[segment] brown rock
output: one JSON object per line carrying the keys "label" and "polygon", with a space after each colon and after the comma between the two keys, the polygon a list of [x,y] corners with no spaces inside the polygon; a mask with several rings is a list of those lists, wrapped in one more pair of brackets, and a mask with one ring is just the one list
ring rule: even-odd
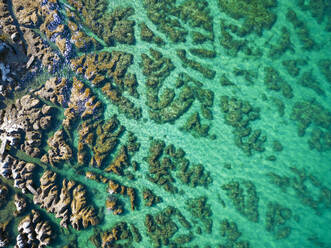
{"label": "brown rock", "polygon": [[27,202],[25,198],[21,195],[17,194],[15,194],[14,198],[16,209],[14,213],[15,216],[22,214],[25,210],[27,206]]}
{"label": "brown rock", "polygon": [[36,93],[38,96],[55,104],[59,105],[64,106],[66,99],[64,98],[65,92],[65,87],[67,87],[68,83],[66,79],[64,78],[53,77],[46,81],[46,82],[42,88],[38,91]]}
{"label": "brown rock", "polygon": [[129,166],[129,160],[126,146],[122,146],[119,152],[113,162],[106,168],[105,169],[106,172],[112,172],[118,175],[122,175],[123,173],[123,169]]}
{"label": "brown rock", "polygon": [[62,161],[65,161],[71,159],[72,155],[72,150],[68,144],[66,142],[66,138],[67,140],[65,133],[63,129],[59,129],[61,130],[56,131],[53,136],[48,139],[47,143],[49,147],[49,149],[47,153],[47,158],[43,158],[43,162],[48,162],[53,166]]}
{"label": "brown rock", "polygon": [[43,175],[40,179],[40,188],[38,188],[37,192],[34,196],[34,204],[40,204],[40,207],[45,208],[48,212],[55,213],[55,218],[61,218],[60,225],[67,228],[69,223],[76,229],[86,228],[90,225],[95,225],[99,223],[99,221],[96,215],[94,208],[87,204],[86,191],[83,186],[73,181],[64,179],[62,182],[62,187],[59,187],[56,183],[57,177],[56,173],[49,171],[45,171]]}
{"label": "brown rock", "polygon": [[38,8],[40,4],[38,1],[29,1],[13,0],[12,3],[14,12],[19,24],[26,26],[38,27],[36,26],[40,23],[40,17],[41,13],[39,9]]}
{"label": "brown rock", "polygon": [[52,118],[52,116],[44,116],[46,117],[42,117],[40,120],[40,125],[41,129],[45,130],[49,128],[51,124]]}
{"label": "brown rock", "polygon": [[0,184],[0,208],[1,208],[6,204],[8,196],[8,191],[9,193],[7,186],[3,185]]}
{"label": "brown rock", "polygon": [[52,230],[50,224],[46,221],[41,220],[39,213],[34,210],[31,210],[31,213],[21,220],[21,221],[18,225],[18,230],[19,234],[16,240],[17,242],[14,248],[25,247],[38,247],[40,248],[48,246],[51,242],[55,235]]}
{"label": "brown rock", "polygon": [[71,206],[72,214],[70,218],[71,225],[78,231],[81,227],[81,223],[83,227],[83,228],[87,228],[89,225],[93,225],[93,226],[99,223],[95,210],[91,207],[87,205],[86,196],[86,192],[82,185],[78,185],[73,191],[73,199],[71,203]]}

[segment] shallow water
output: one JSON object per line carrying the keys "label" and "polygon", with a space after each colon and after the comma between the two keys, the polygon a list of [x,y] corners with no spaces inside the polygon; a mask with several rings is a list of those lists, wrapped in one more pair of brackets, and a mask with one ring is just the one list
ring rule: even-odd
{"label": "shallow water", "polygon": [[[233,19],[216,0],[201,1],[208,4],[213,23],[214,39],[198,45],[193,43],[191,31],[207,32],[201,28],[193,27],[181,20],[181,24],[189,33],[185,42],[172,42],[167,35],[149,19],[142,0],[130,1],[116,1],[108,0],[108,12],[112,12],[118,6],[132,6],[135,12],[128,19],[134,21],[135,44],[122,44],[117,42],[115,46],[105,46],[102,51],[123,51],[133,54],[133,63],[128,70],[137,75],[139,99],[131,97],[127,92],[123,93],[138,106],[142,107],[142,118],[138,120],[129,119],[96,87],[86,80],[85,83],[105,106],[104,115],[105,121],[116,113],[121,124],[129,131],[133,132],[141,145],[139,151],[131,158],[140,164],[140,170],[134,171],[130,168],[136,179],[134,180],[108,173],[86,165],[83,170],[100,172],[116,180],[137,190],[139,202],[138,209],[131,211],[128,197],[121,197],[125,211],[122,215],[115,215],[109,210],[105,209],[105,201],[108,196],[106,185],[86,178],[75,171],[73,164],[65,163],[62,167],[55,169],[58,174],[69,179],[73,179],[86,186],[89,194],[89,200],[98,209],[104,208],[104,218],[100,225],[86,230],[76,231],[70,228],[73,239],[77,237],[77,247],[95,247],[89,239],[93,233],[109,229],[116,223],[123,221],[134,224],[139,230],[142,236],[142,241],[138,243],[132,242],[132,247],[153,247],[153,243],[149,237],[144,223],[146,214],[156,214],[168,206],[176,207],[192,225],[192,229],[186,229],[174,218],[179,230],[171,239],[175,239],[178,235],[192,233],[194,238],[188,243],[180,244],[176,247],[246,247],[238,245],[240,241],[248,241],[250,246],[255,248],[272,247],[282,248],[291,247],[331,247],[331,208],[330,181],[331,141],[323,147],[322,151],[310,148],[308,142],[314,128],[318,127],[326,134],[331,132],[331,122],[325,127],[321,127],[316,119],[306,130],[303,137],[298,136],[298,121],[291,118],[295,103],[314,99],[327,111],[327,116],[331,117],[331,84],[318,66],[322,59],[331,59],[331,38],[330,31],[325,31],[331,11],[325,14],[319,23],[310,10],[300,7],[299,0],[293,1],[278,0],[276,6],[269,9],[278,17],[270,29],[264,28],[261,37],[253,32],[241,38],[235,35],[235,39],[247,39],[244,43],[252,48],[253,55],[247,55],[242,47],[238,53],[231,53],[220,44],[221,34],[221,20],[241,26],[244,22],[243,18]],[[172,123],[159,124],[150,118],[146,103],[147,79],[142,70],[142,53],[149,54],[150,47],[160,51],[164,57],[170,58],[175,68],[165,80],[161,92],[167,87],[174,88],[179,73],[186,73],[203,84],[201,88],[211,90],[214,94],[213,104],[210,108],[214,119],[210,120],[202,117],[199,101],[194,101],[191,107],[181,116]],[[202,164],[205,171],[209,172],[213,182],[207,187],[200,186],[191,187],[183,183],[172,173],[176,181],[174,185],[182,192],[173,194],[147,179],[149,165],[144,158],[148,156],[152,137],[183,149],[192,164]],[[265,150],[261,152],[253,150],[251,155],[247,155],[242,149],[235,145],[233,127],[225,122],[225,115],[220,106],[220,98],[225,95],[249,102],[253,107],[260,109],[260,118],[249,123],[253,130],[260,129],[267,138],[263,145]],[[212,230],[209,234],[200,220],[192,215],[188,209],[187,201],[200,196],[207,196],[207,203],[213,215],[201,217],[212,220]],[[232,182],[239,182],[245,199],[241,206],[248,211],[255,211],[259,218],[254,222],[246,215],[240,212],[225,190],[224,185]],[[293,98],[285,97],[282,92],[268,89],[264,81],[266,67],[273,67],[283,80],[276,79],[276,84],[286,82],[293,90]],[[316,42],[312,49],[302,49],[303,44],[298,34],[303,27],[294,28],[285,16],[289,8],[295,11],[298,17],[308,29],[310,37]],[[180,129],[194,112],[199,112],[202,123],[210,125],[207,138]],[[213,79],[209,79],[197,71],[183,65],[182,61],[176,54],[177,49],[186,49],[187,58],[192,59],[215,71],[216,75]],[[288,29],[292,47],[281,54],[269,55],[271,47],[278,45],[283,26]],[[161,46],[141,40],[139,25],[143,21],[153,32],[164,40],[165,44]],[[233,241],[221,233],[221,222],[226,219],[236,224],[241,236]],[[162,198],[162,202],[152,207],[145,207],[142,192],[146,187]],[[281,62],[290,59],[303,59],[305,63],[298,66],[300,70],[299,75],[291,76]],[[306,72],[311,72],[319,87],[324,93],[303,86],[299,81]],[[189,53],[189,48],[200,48],[216,51],[216,58],[200,58]],[[282,188],[271,181],[270,172],[290,179],[289,185]],[[251,209],[251,198],[245,185],[249,181],[256,189],[256,210]],[[58,241],[49,247],[62,247],[69,242],[69,234],[61,233]],[[268,216],[271,210],[270,203],[277,204],[284,212],[278,212],[272,217]],[[250,80],[239,74],[233,73],[235,69],[247,70],[253,75]],[[82,23],[82,27],[91,36],[102,42],[102,38]],[[236,85],[224,86],[219,82],[223,74]],[[284,115],[280,114],[274,99],[278,99],[284,104]],[[282,151],[273,151],[273,143],[276,139],[283,147]],[[300,178],[293,168],[305,171],[305,175]],[[77,129],[74,133],[74,147],[78,145]],[[321,185],[315,186],[310,177],[312,174]],[[285,210],[292,212],[288,220],[283,215]],[[288,230],[287,235],[278,237],[280,230]],[[47,214],[53,223],[59,224],[52,214]],[[316,210],[311,206],[309,200],[317,205]],[[197,233],[197,227],[202,227],[202,234]],[[182,1],[174,1],[178,5],[190,1]],[[271,231],[266,228],[271,220]],[[271,155],[275,156],[275,161],[268,159]],[[175,88],[176,96],[181,91]],[[125,141],[124,135],[121,139],[122,145]],[[330,78],[331,64],[328,73]],[[258,56],[254,54],[258,50]]]}

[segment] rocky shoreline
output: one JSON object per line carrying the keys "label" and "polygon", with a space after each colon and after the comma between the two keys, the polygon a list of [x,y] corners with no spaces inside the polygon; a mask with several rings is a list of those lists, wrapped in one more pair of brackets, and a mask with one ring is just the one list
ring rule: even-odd
{"label": "rocky shoreline", "polygon": [[[223,148],[214,144],[231,144],[229,152],[264,165],[263,172],[270,184],[293,191],[301,204],[316,211],[317,215],[331,208],[331,190],[316,177],[291,165],[289,177],[268,172],[277,166],[287,147],[267,131],[271,126],[292,121],[297,129],[297,136],[306,138],[307,148],[314,152],[326,153],[331,150],[331,111],[318,101],[329,94],[323,82],[331,82],[331,59],[321,57],[313,67],[307,58],[297,58],[297,51],[303,51],[307,54],[323,49],[302,19],[301,13],[309,12],[318,23],[325,25],[325,32],[330,32],[331,18],[324,13],[315,13],[313,1],[299,1],[298,9],[287,7],[282,16],[291,25],[279,27],[276,11],[281,1],[243,0],[229,1],[219,0],[214,10],[210,1],[202,0],[167,1],[145,0],[138,4],[112,4],[105,0],[0,0],[0,247],[28,248],[33,247],[81,247],[80,234],[95,247],[218,247],[222,248],[251,247],[248,236],[238,230],[248,231],[242,221],[255,225],[277,241],[289,239],[299,224],[294,208],[263,197],[263,185],[244,174],[246,167],[234,166],[238,160],[224,162],[223,157],[211,166],[208,152],[198,159],[191,154],[203,152],[203,146],[187,153],[185,141],[211,145],[217,155]],[[266,117],[273,107],[278,112],[274,122]],[[263,50],[259,43],[265,33],[269,37]],[[315,97],[298,97],[301,90]],[[225,215],[220,219],[215,217],[222,210]],[[331,11],[331,5],[323,4],[323,8]],[[270,32],[275,26],[278,30],[270,37]],[[170,141],[176,134],[180,142]],[[310,184],[316,187],[315,191],[307,189]],[[259,60],[263,61],[254,69],[254,63]],[[139,129],[152,127],[155,132]],[[225,139],[230,133],[232,143]],[[207,240],[206,244],[199,244],[200,240]],[[38,81],[38,88],[31,83]]]}

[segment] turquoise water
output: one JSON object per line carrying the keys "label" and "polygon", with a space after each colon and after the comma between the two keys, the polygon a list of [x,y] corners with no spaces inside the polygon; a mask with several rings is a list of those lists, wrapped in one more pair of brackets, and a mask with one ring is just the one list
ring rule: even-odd
{"label": "turquoise water", "polygon": [[[162,13],[159,20],[176,20],[188,34],[179,35],[179,39],[186,37],[185,41],[175,41],[162,29],[162,25],[152,21],[148,14],[148,6],[155,9],[158,1],[107,1],[107,7],[99,11],[103,14],[111,13],[118,7],[132,7],[135,12],[126,19],[133,21],[134,45],[115,40],[114,44],[108,44],[102,36],[102,28],[97,32],[85,21],[86,17],[72,3],[71,8],[79,13],[81,20],[75,19],[81,30],[101,43],[102,49],[85,52],[81,50],[76,56],[97,52],[123,51],[133,55],[132,65],[128,66],[128,72],[137,76],[139,98],[132,97],[127,90],[122,94],[142,110],[142,117],[137,120],[130,118],[116,107],[104,93],[81,75],[78,76],[103,105],[102,119],[108,120],[115,114],[126,130],[116,148],[101,168],[93,168],[87,164],[76,169],[77,159],[73,158],[70,163],[66,161],[57,168],[50,167],[61,177],[75,180],[86,186],[90,202],[103,214],[100,225],[77,231],[70,227],[68,232],[59,227],[59,220],[47,212],[47,217],[61,232],[50,247],[63,247],[66,243],[80,247],[95,247],[90,240],[91,235],[111,229],[117,223],[123,221],[136,226],[142,236],[141,243],[134,242],[118,247],[158,247],[151,239],[146,229],[145,220],[147,214],[155,215],[169,206],[176,207],[193,227],[187,228],[181,224],[176,216],[170,217],[177,225],[177,232],[168,239],[173,241],[182,234],[189,235],[192,240],[172,246],[165,243],[160,247],[278,247],[331,247],[331,189],[330,185],[331,137],[331,49],[330,21],[331,7],[329,1],[275,1],[275,6],[265,6],[264,10],[241,9],[239,4],[251,2],[262,8],[265,1],[219,1],[214,0],[202,1],[179,0],[168,1],[168,10]],[[172,122],[158,123],[150,114],[147,79],[157,73],[158,69],[152,69],[151,75],[144,75],[142,54],[151,55],[150,48],[160,51],[164,58],[170,59],[174,67],[165,78],[160,89],[159,97],[168,87],[178,96],[184,87],[176,87],[180,74],[185,73],[202,84],[187,83],[198,92],[191,106]],[[177,193],[172,193],[148,179],[149,169],[148,158],[152,140],[164,140],[166,145],[173,145],[184,150],[191,167],[200,163],[213,181],[208,185],[192,187],[184,183],[177,177],[180,167],[168,171],[176,181],[172,184],[179,189]],[[221,108],[221,96],[235,97],[238,101],[247,101],[251,107],[259,113],[259,118],[250,120],[248,125],[253,130],[263,130],[260,138],[265,135],[267,140],[259,145],[265,149],[261,152],[258,145],[251,145],[251,155],[245,152],[245,145],[236,145],[234,130],[240,121],[226,121],[238,113],[238,108],[227,110]],[[124,204],[124,214],[116,215],[105,208],[105,201],[109,195],[106,184],[88,179],[77,171],[92,171],[102,174],[136,190],[138,199],[137,209],[131,211],[129,197],[119,197]],[[106,163],[112,160],[119,149],[126,142],[128,133],[132,131],[141,147],[130,159],[139,162],[139,170],[127,169],[136,179],[105,172]],[[186,49],[186,57],[215,72],[212,78],[185,64],[178,54],[179,49]],[[201,109],[199,89],[208,90],[214,95],[213,104],[207,106],[213,118],[206,118]],[[208,135],[193,128],[187,131],[182,128],[190,117],[198,111],[202,125],[209,125]],[[140,31],[140,23],[144,23],[165,42],[161,45],[143,40]],[[180,6],[191,2],[193,7],[189,12],[196,11],[192,21],[177,17],[173,6]],[[144,188],[150,189],[158,196],[162,197],[162,202],[150,207],[144,206],[143,193]],[[213,58],[200,57],[189,52],[192,47],[216,52]],[[192,37],[193,31],[215,36],[201,44],[195,44]],[[206,197],[200,219],[188,209],[199,206],[194,199]],[[248,33],[240,37],[229,24],[244,28],[249,20],[254,22]],[[228,38],[224,30],[233,36],[230,44],[235,45],[237,39],[240,43],[238,50],[228,49],[221,40]],[[260,17],[266,19],[273,15],[274,21],[262,28],[261,35],[258,28]],[[301,22],[296,28],[287,16],[290,8]],[[73,133],[72,147],[77,149],[80,119]],[[297,60],[298,76],[293,67],[291,72],[283,65],[290,60]],[[61,12],[67,24],[68,18],[65,8],[72,1],[60,1]],[[197,3],[205,5],[210,19],[206,20],[198,10]],[[303,136],[298,135],[299,123],[309,122]],[[298,103],[303,110],[295,119],[293,113]],[[229,226],[222,228],[225,220],[236,223],[236,228]],[[224,76],[234,84],[226,86],[220,82]],[[82,1],[83,6],[95,6],[97,1]],[[212,22],[212,33],[203,28],[203,24]],[[194,27],[193,21],[202,18],[202,27]],[[268,82],[268,67],[276,71]],[[322,70],[322,61],[330,63],[326,70]],[[211,231],[203,224],[212,220]],[[308,47],[307,38],[314,41],[313,47]],[[283,42],[285,34],[289,35],[290,43]],[[76,73],[72,72],[60,76],[69,78]],[[325,10],[317,16],[316,11],[318,7]],[[285,90],[292,87],[292,98]],[[316,138],[318,130],[322,132],[322,138]],[[284,50],[276,48],[283,44],[287,45]],[[247,114],[241,109],[242,118],[247,118]],[[52,135],[60,125],[47,135]],[[316,2],[325,6],[315,6]],[[276,147],[280,142],[282,149]],[[45,210],[35,207],[46,214]],[[236,182],[240,187],[235,189]]]}

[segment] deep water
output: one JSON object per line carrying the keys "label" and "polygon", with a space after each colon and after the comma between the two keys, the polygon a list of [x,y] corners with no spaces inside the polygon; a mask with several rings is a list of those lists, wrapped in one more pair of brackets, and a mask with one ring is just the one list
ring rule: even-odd
{"label": "deep water", "polygon": [[[202,27],[195,27],[180,19],[180,23],[188,33],[184,42],[173,42],[148,16],[144,3],[156,4],[151,1],[108,0],[108,13],[118,6],[131,6],[135,13],[127,19],[134,20],[135,44],[123,44],[119,42],[110,47],[90,28],[82,26],[87,33],[105,45],[102,51],[123,51],[133,54],[133,63],[128,70],[137,76],[139,98],[134,98],[125,93],[135,105],[142,108],[142,118],[138,120],[129,119],[96,87],[86,80],[86,84],[105,106],[103,118],[107,120],[115,113],[127,131],[133,132],[141,146],[133,159],[139,163],[140,169],[133,172],[135,180],[107,173],[87,165],[82,170],[100,172],[136,189],[138,193],[138,209],[131,211],[128,197],[122,197],[126,211],[121,215],[115,215],[104,207],[108,195],[106,185],[77,174],[74,164],[66,163],[56,170],[61,176],[79,181],[88,189],[90,201],[99,209],[103,209],[104,219],[98,226],[79,231],[61,231],[59,239],[52,247],[62,247],[71,239],[77,238],[78,247],[95,247],[89,239],[94,234],[108,229],[120,221],[132,223],[138,228],[142,236],[142,242],[132,243],[132,247],[154,247],[145,227],[146,214],[154,215],[169,206],[177,208],[193,226],[189,230],[173,218],[179,229],[171,240],[180,235],[191,233],[194,237],[190,242],[181,244],[176,247],[217,247],[290,248],[331,247],[331,53],[331,9],[329,1],[278,0],[276,6],[267,9],[276,16],[269,29],[266,25],[259,33],[258,23],[253,24],[246,35],[236,35],[234,26],[229,25],[245,26],[253,12],[242,10],[244,18],[232,19],[230,12],[235,12],[239,2],[265,2],[258,0],[246,1],[242,0],[220,1],[225,4],[234,3],[228,11],[216,0],[201,1],[210,11],[214,37],[201,44],[195,44],[192,39],[192,31],[208,34]],[[178,95],[182,89],[176,86],[180,73],[185,73],[202,84],[201,88],[211,90],[215,96],[212,105],[208,107],[212,114],[212,120],[203,115],[200,102],[194,101],[185,113],[172,122],[160,123],[150,118],[147,94],[147,76],[143,74],[141,53],[150,54],[150,48],[156,49],[172,61],[174,68],[166,78],[160,91],[162,94],[168,86]],[[147,160],[152,139],[161,140],[184,150],[191,164],[202,164],[205,171],[210,173],[212,181],[207,187],[201,186],[191,187],[174,176],[180,172],[172,172],[178,192],[174,193],[167,192],[163,187],[152,182],[147,177],[149,166]],[[245,131],[235,126],[240,122],[235,116],[240,110],[243,119],[249,115],[239,108],[232,112],[221,107],[221,96],[234,97],[238,100],[229,103],[230,109],[239,101],[246,101],[260,114],[257,119],[251,118],[248,125],[253,130],[261,130],[261,135],[252,146],[250,152],[245,152],[245,145],[238,146],[238,138]],[[186,65],[178,55],[178,49],[185,49],[187,58],[192,59],[215,72],[215,76],[210,78]],[[142,41],[139,23],[145,23],[153,32],[164,40],[165,44],[160,46],[152,42]],[[207,200],[202,207],[210,208],[210,215],[201,212],[201,220],[191,213],[189,208],[190,202],[197,206],[193,199],[204,196]],[[200,116],[201,123],[209,126],[208,134],[193,128],[185,130],[186,121],[197,111]],[[145,207],[142,192],[146,187],[162,198],[163,202],[151,207]],[[192,48],[206,49],[216,52],[215,57],[205,58],[189,52]],[[325,2],[325,13],[317,13],[314,2]],[[233,49],[228,49],[220,40],[228,38],[223,30],[232,34],[232,40],[227,40]],[[212,230],[208,233],[203,219],[212,220]],[[299,23],[289,17],[288,9],[295,11]],[[178,6],[186,1],[196,4],[200,1],[173,0]],[[78,147],[78,130],[74,134],[74,147]],[[56,225],[60,222],[50,213],[49,217]],[[236,40],[241,41],[237,52],[234,47]],[[226,220],[235,223],[236,227],[224,224]],[[200,17],[198,7],[193,20]],[[258,143],[262,136],[266,136],[265,142]],[[313,40],[313,45],[309,47],[307,39]],[[225,86],[225,78],[233,83]],[[289,97],[289,85],[293,96]],[[165,244],[159,247],[172,247]],[[293,67],[294,60],[298,68]],[[286,43],[286,36],[291,42]]]}

